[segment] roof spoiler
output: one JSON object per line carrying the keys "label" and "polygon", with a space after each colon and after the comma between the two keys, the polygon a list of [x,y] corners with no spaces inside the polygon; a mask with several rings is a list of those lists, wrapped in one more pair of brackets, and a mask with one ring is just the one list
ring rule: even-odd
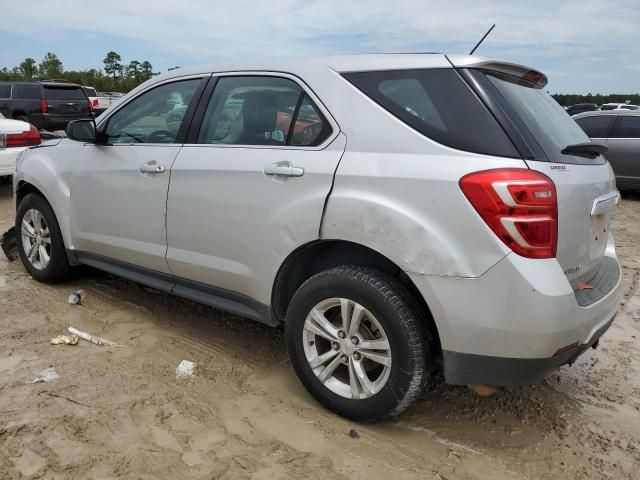
{"label": "roof spoiler", "polygon": [[464,55],[448,55],[447,58],[455,68],[476,68],[488,70],[520,78],[522,82],[537,88],[543,88],[547,85],[548,81],[547,77],[543,73],[525,66],[506,62],[499,61],[483,57]]}

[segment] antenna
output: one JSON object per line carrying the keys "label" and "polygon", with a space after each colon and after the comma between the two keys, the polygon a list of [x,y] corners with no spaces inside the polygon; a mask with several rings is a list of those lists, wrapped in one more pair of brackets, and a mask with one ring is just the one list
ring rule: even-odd
{"label": "antenna", "polygon": [[496,25],[497,24],[493,24],[480,40],[474,47],[469,54],[469,55],[473,55],[477,48],[478,48],[488,35],[489,35]]}

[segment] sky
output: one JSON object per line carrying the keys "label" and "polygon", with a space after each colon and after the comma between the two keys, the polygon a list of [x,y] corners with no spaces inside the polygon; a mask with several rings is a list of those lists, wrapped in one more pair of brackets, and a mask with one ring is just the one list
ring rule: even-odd
{"label": "sky", "polygon": [[157,71],[166,71],[169,67],[222,63],[243,59],[289,56],[389,52],[422,52],[467,53],[494,22],[497,26],[476,54],[527,65],[544,72],[549,78],[548,90],[553,93],[640,93],[640,0],[331,0],[225,0],[112,0],[104,3],[70,0],[41,0],[5,1],[0,18],[0,66],[14,67],[28,56],[40,61],[48,51],[57,54],[67,69],[103,68],[102,60],[110,49],[120,54],[124,62],[149,60]]}

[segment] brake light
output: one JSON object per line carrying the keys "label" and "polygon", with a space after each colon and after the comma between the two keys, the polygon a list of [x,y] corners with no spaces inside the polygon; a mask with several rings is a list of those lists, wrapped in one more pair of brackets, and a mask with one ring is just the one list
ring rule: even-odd
{"label": "brake light", "polygon": [[92,113],[94,111],[94,107],[92,102],[90,99],[88,102],[88,109],[89,113]]}
{"label": "brake light", "polygon": [[93,100],[93,107],[94,109],[98,108],[99,104],[99,102],[97,98]]}
{"label": "brake light", "polygon": [[497,169],[472,173],[465,176],[459,182],[461,189],[471,204],[495,234],[510,248],[519,255],[530,258],[555,258],[557,248],[557,196],[555,186],[552,180],[543,174],[531,170],[515,169]]}
{"label": "brake light", "polygon": [[17,134],[6,134],[6,148],[19,147],[25,147],[39,145],[41,142],[41,138],[37,128],[30,124],[30,131],[24,132]]}
{"label": "brake light", "polygon": [[44,99],[43,98],[40,102],[40,109],[41,113],[48,113],[48,105],[46,100]]}

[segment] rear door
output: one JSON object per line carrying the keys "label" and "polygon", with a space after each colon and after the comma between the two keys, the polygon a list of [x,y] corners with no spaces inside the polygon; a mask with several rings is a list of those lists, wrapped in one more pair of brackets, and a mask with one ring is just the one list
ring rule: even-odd
{"label": "rear door", "polygon": [[185,280],[243,294],[265,304],[269,304],[273,281],[280,266],[289,253],[306,243],[317,239],[324,205],[331,188],[334,174],[345,147],[344,135],[339,135],[338,127],[314,95],[297,79],[289,75],[275,73],[262,75],[240,74],[219,76],[210,99],[203,99],[194,120],[189,140],[180,152],[172,168],[167,211],[168,264],[176,278],[176,293],[186,284]]}
{"label": "rear door", "polygon": [[543,173],[555,182],[558,200],[558,233],[557,258],[568,279],[572,280],[596,268],[605,255],[612,217],[618,198],[613,172],[603,156],[592,158],[563,154],[562,151],[566,146],[590,142],[589,138],[573,119],[567,116],[560,105],[538,85],[532,84],[518,77],[488,72],[485,76],[495,90],[494,95],[510,111],[532,152],[531,157],[526,159],[529,168]]}
{"label": "rear door", "polygon": [[59,117],[63,119],[67,118],[71,120],[75,118],[88,117],[90,113],[88,98],[80,86],[50,85],[44,85],[44,97],[47,103],[48,113]]}
{"label": "rear door", "polygon": [[630,115],[626,114],[619,116],[607,141],[608,151],[606,155],[614,171],[618,182],[622,185],[640,184],[640,114],[636,115]]}

